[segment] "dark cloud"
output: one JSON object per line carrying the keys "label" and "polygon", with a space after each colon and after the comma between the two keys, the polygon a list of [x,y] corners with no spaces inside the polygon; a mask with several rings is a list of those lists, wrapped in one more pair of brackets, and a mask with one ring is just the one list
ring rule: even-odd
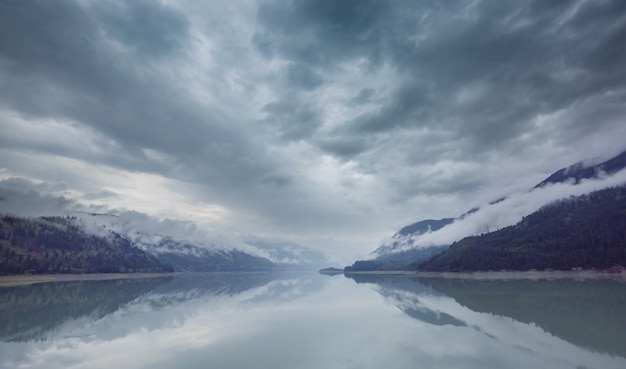
{"label": "dark cloud", "polygon": [[[449,129],[465,139],[468,150],[481,150],[495,148],[517,139],[530,129],[534,117],[565,109],[589,97],[623,86],[626,55],[620,41],[625,37],[626,24],[622,2],[616,1],[592,2],[559,1],[546,3],[541,1],[511,2],[478,2],[450,1],[444,5],[438,2],[341,2],[333,4],[294,0],[288,7],[272,2],[265,4],[259,9],[259,19],[265,28],[256,37],[272,47],[272,55],[293,61],[331,68],[338,62],[362,59],[381,60],[394,66],[402,73],[403,83],[388,94],[388,102],[375,110],[348,121],[337,130],[337,134],[368,135],[401,128],[418,129],[422,127]],[[476,86],[475,95],[460,103],[459,95],[472,95],[471,86]],[[367,95],[359,95],[358,102],[366,99]]]}
{"label": "dark cloud", "polygon": [[313,109],[307,104],[299,100],[295,96],[291,95],[286,97],[281,100],[272,102],[265,105],[262,110],[268,114],[264,122],[274,125],[278,128],[281,138],[288,140],[298,140],[310,137],[321,125],[321,119],[317,111]]}
{"label": "dark cloud", "polygon": [[302,65],[289,65],[287,72],[287,83],[289,86],[298,88],[306,90],[311,90],[315,89],[323,84],[323,80],[320,75],[315,72],[310,68]]}
{"label": "dark cloud", "polygon": [[95,3],[96,15],[107,37],[133,49],[142,59],[171,53],[183,47],[187,42],[189,27],[186,17],[175,9],[160,2],[146,1],[142,0],[123,3],[107,4]]}
{"label": "dark cloud", "polygon": [[62,192],[70,188],[66,183],[57,183],[53,184],[45,182],[40,183],[36,183],[27,178],[15,177],[10,177],[0,181],[0,185],[3,189],[10,190],[19,191],[25,193],[33,191],[43,192],[50,193],[57,193]]}
{"label": "dark cloud", "polygon": [[271,1],[263,3],[259,8],[258,19],[265,28],[254,35],[254,43],[264,55],[285,57],[303,64],[312,64],[332,69],[335,63],[365,53],[371,63],[375,64],[381,57],[382,51],[377,43],[384,38],[386,24],[380,23],[389,11],[389,3],[372,0],[363,1],[353,0],[337,2],[305,0],[292,2]]}
{"label": "dark cloud", "polygon": [[328,138],[321,138],[316,141],[317,145],[326,152],[330,153],[339,158],[350,159],[367,150],[368,146],[368,142],[364,139],[360,137],[349,137],[351,136],[343,137],[336,136]]}
{"label": "dark cloud", "polygon": [[[0,177],[25,177],[4,182],[5,192],[27,188],[42,194],[74,194],[79,201],[123,202],[136,184],[147,193],[169,191],[218,208],[236,224],[269,232],[348,232],[403,223],[403,218],[454,216],[467,210],[467,198],[488,202],[502,188],[530,185],[556,169],[585,158],[625,150],[626,82],[626,5],[621,0],[587,1],[362,1],[273,0],[237,3],[199,2],[33,0],[0,2]],[[108,175],[124,181],[124,192],[100,178]],[[49,183],[58,183],[59,188],[42,188]]]}
{"label": "dark cloud", "polygon": [[411,125],[420,126],[432,121],[431,114],[432,101],[433,97],[428,95],[429,91],[419,84],[411,84],[401,86],[390,96],[390,103],[385,104],[382,108],[372,113],[366,113],[338,129],[339,133],[343,131],[354,134],[365,133],[377,133],[393,129],[399,126],[406,126]]}
{"label": "dark cloud", "polygon": [[[174,57],[186,40],[188,26],[184,17],[159,3],[141,2],[96,4],[94,10],[71,1],[50,2],[44,1],[3,3],[3,30],[0,34],[0,48],[5,51],[0,55],[3,65],[0,97],[2,104],[27,117],[49,117],[71,120],[90,127],[112,139],[120,145],[116,152],[92,159],[126,169],[148,171],[173,176],[182,175],[175,170],[202,157],[206,160],[200,175],[236,184],[244,172],[253,177],[264,168],[238,160],[254,149],[244,138],[227,126],[228,118],[215,110],[209,111],[191,103],[180,93],[179,87],[167,84],[144,58],[153,55],[163,56],[168,53]],[[145,148],[173,157],[178,165],[164,164],[145,156]],[[138,60],[120,54],[110,45],[111,40],[131,47],[140,56]],[[236,177],[227,177],[232,172],[237,172]],[[227,167],[226,171],[220,172],[220,167]],[[259,159],[259,154],[248,154]],[[241,171],[231,171],[236,166]]]}
{"label": "dark cloud", "polygon": [[65,186],[45,183],[41,183],[37,184],[25,178],[11,177],[0,181],[0,214],[12,214],[22,216],[36,216],[65,214],[78,205],[76,201],[62,196],[49,195],[44,193],[55,192],[59,190],[65,189]]}
{"label": "dark cloud", "polygon": [[374,89],[370,88],[363,88],[354,98],[350,100],[351,103],[357,105],[364,104],[370,101],[370,100],[375,94],[376,93]]}
{"label": "dark cloud", "polygon": [[276,175],[268,175],[262,180],[266,183],[276,187],[284,187],[290,184],[293,181],[288,176]]}

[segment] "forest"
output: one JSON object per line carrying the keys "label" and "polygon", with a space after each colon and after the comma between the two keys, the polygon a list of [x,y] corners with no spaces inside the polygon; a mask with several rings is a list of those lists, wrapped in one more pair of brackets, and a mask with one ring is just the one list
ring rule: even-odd
{"label": "forest", "polygon": [[517,224],[497,231],[477,236],[468,237],[456,242],[445,252],[427,261],[411,265],[410,269],[425,271],[459,271],[540,270],[553,269],[557,270],[586,269],[607,269],[617,265],[626,266],[626,187],[622,186],[598,191],[578,197],[567,198],[550,204],[529,215]]}
{"label": "forest", "polygon": [[75,223],[76,217],[58,217],[22,218],[5,214],[0,220],[0,275],[59,273],[79,274],[84,273],[98,273],[173,272],[173,268],[160,262],[153,256],[135,246],[128,240],[113,232],[108,232],[104,237],[86,233]]}

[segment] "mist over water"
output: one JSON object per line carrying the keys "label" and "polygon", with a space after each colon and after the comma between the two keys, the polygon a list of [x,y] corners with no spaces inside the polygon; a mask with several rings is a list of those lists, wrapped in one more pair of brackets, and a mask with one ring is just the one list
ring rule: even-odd
{"label": "mist over water", "polygon": [[363,275],[351,278],[303,274],[242,273],[238,274],[205,274],[149,279],[52,283],[0,289],[0,368],[251,368],[413,368],[418,364],[431,368],[530,368],[626,368],[626,339],[623,333],[626,326],[626,282],[611,280],[531,280],[491,281]]}

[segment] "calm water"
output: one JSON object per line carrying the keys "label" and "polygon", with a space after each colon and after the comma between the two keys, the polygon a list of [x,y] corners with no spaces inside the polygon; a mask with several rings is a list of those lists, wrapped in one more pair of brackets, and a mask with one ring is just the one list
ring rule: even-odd
{"label": "calm water", "polygon": [[268,368],[385,368],[626,368],[626,284],[609,280],[503,281],[478,281],[447,279],[420,279],[403,276],[363,276],[352,279],[341,276],[330,277],[314,274],[243,274],[239,275],[204,275],[154,279],[40,284],[32,286],[0,289],[0,368]]}

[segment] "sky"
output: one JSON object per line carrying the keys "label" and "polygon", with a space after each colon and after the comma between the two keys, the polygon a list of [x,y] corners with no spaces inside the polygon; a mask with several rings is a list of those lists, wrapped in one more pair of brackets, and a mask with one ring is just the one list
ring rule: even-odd
{"label": "sky", "polygon": [[159,222],[175,221],[217,234],[245,234],[284,239],[329,252],[350,256],[366,254],[403,226],[421,219],[455,217],[474,207],[515,192],[526,191],[558,169],[581,160],[604,160],[626,149],[626,1],[365,1],[192,1],[0,0],[0,190],[0,210],[35,215],[71,209],[141,214]]}

